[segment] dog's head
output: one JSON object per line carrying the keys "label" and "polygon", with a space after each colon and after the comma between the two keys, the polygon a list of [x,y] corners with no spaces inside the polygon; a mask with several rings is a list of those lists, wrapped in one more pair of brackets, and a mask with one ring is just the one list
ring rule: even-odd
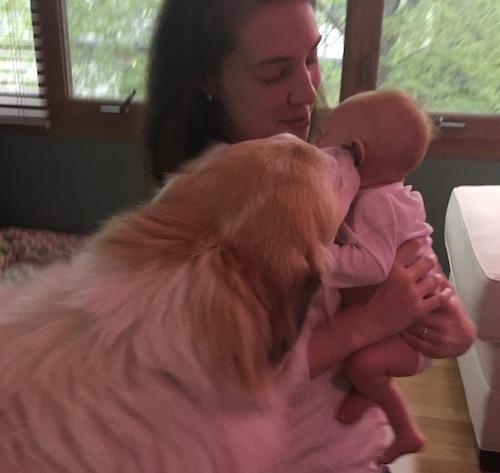
{"label": "dog's head", "polygon": [[153,202],[125,224],[129,230],[115,233],[114,244],[119,249],[128,231],[129,258],[137,264],[146,264],[151,261],[163,268],[183,268],[188,297],[182,303],[182,307],[171,307],[172,311],[180,311],[189,318],[192,349],[220,381],[239,381],[247,389],[255,389],[267,382],[283,361],[297,339],[312,299],[329,269],[331,258],[328,248],[358,186],[356,174],[353,166],[342,168],[348,179],[338,173],[340,168],[333,157],[290,135],[279,135],[271,138],[244,142],[218,150],[192,162],[170,179],[167,185]]}

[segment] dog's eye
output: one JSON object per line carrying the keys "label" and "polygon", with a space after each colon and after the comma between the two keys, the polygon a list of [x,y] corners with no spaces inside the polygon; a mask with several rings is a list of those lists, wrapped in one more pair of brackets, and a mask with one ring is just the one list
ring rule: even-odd
{"label": "dog's eye", "polygon": [[283,361],[290,348],[289,344],[284,342],[279,345],[274,345],[269,355],[269,361],[271,366],[276,367]]}
{"label": "dog's eye", "polygon": [[304,281],[302,293],[299,299],[299,305],[297,308],[298,311],[297,326],[300,331],[306,319],[307,314],[313,301],[314,297],[321,286],[321,279],[318,273],[313,272],[306,277]]}

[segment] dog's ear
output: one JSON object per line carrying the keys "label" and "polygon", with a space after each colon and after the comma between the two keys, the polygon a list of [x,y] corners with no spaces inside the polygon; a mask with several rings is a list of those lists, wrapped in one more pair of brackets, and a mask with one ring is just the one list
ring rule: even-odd
{"label": "dog's ear", "polygon": [[248,392],[255,392],[270,382],[271,371],[268,354],[272,351],[273,329],[270,323],[269,314],[271,309],[270,302],[264,295],[261,278],[255,277],[251,268],[244,268],[231,247],[221,244],[209,249],[195,261],[191,275],[192,289],[187,313],[190,319],[193,349],[213,379],[219,381],[221,387],[225,390],[239,386]]}
{"label": "dog's ear", "polygon": [[260,268],[238,253],[237,249],[224,243],[212,248],[198,258],[191,278],[193,285],[187,313],[191,318],[193,348],[197,353],[197,358],[204,363],[206,368],[225,390],[238,385],[246,392],[257,392],[270,383],[300,334],[313,298],[320,286],[320,276],[314,266],[298,253],[291,255],[294,275],[291,287],[285,287],[271,275],[262,272]]}
{"label": "dog's ear", "polygon": [[[293,347],[326,267],[329,253],[327,246],[332,241],[339,222],[335,188],[331,182],[329,158],[313,147],[291,137],[284,136],[275,139],[243,143],[227,149],[226,153],[209,164],[213,171],[213,189],[217,189],[217,200],[210,212],[220,238],[217,252],[211,251],[211,265],[205,273],[207,277],[213,277],[212,292],[204,301],[212,301],[210,312],[199,318],[198,334],[201,344],[211,351],[211,358],[220,371],[230,377],[238,377],[247,388],[262,383],[262,373],[271,373]],[[210,342],[202,342],[210,334]]]}
{"label": "dog's ear", "polygon": [[[318,273],[312,269],[298,275],[294,285],[295,289],[292,296],[280,301],[283,303],[276,305],[270,315],[270,322],[272,337],[272,341],[271,348],[269,352],[269,362],[273,367],[277,367],[282,364],[298,337],[305,323],[314,298],[321,286],[321,279]],[[286,319],[289,323],[284,323]]]}

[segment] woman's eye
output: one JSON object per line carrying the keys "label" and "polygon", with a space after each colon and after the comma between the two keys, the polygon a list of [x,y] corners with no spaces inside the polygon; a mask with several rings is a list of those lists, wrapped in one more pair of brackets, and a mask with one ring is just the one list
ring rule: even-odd
{"label": "woman's eye", "polygon": [[282,79],[286,77],[289,73],[289,68],[285,67],[284,67],[267,74],[260,77],[261,81],[266,84],[271,85],[277,83]]}

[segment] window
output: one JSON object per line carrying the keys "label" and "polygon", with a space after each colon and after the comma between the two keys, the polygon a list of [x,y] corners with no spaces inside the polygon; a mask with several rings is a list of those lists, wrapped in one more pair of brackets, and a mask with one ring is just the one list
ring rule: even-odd
{"label": "window", "polygon": [[500,114],[500,33],[498,29],[500,10],[498,1],[486,0],[464,0],[444,1],[422,0],[418,2],[387,2],[384,14],[377,81],[378,87],[401,87],[423,102],[430,111],[467,113]]}
{"label": "window", "polygon": [[[322,69],[325,94],[330,106],[355,93],[380,87],[397,87],[407,90],[426,106],[440,125],[442,132],[431,148],[431,155],[442,157],[487,158],[500,159],[500,28],[500,1],[491,0],[316,0],[317,19],[323,39],[318,51]],[[40,28],[41,41],[36,57],[43,53],[43,79],[38,78],[38,83],[46,82],[52,132],[107,138],[112,137],[122,138],[137,136],[144,86],[147,53],[155,17],[162,0],[43,0],[39,1],[39,11],[36,18]],[[4,0],[8,5],[23,2],[29,4],[28,0]],[[5,75],[5,66],[0,62],[0,74]],[[0,37],[5,42],[3,22]],[[37,85],[33,75],[27,82]],[[0,88],[0,97],[6,91]]]}
{"label": "window", "polygon": [[154,22],[161,0],[116,0],[104,2],[100,0],[43,0],[39,5],[39,16],[43,34],[44,65],[46,73],[52,132],[73,136],[104,138],[136,139],[139,131],[141,111],[140,98],[144,97],[144,83],[147,55]]}
{"label": "window", "polygon": [[0,30],[0,123],[48,126],[48,120],[47,103],[45,99],[44,79],[40,46],[39,29],[38,25],[32,22],[36,19],[37,1],[30,4],[29,0],[7,0],[1,3]]}
{"label": "window", "polygon": [[[433,116],[441,132],[431,146],[429,155],[443,157],[500,159],[500,29],[500,3],[495,0],[393,0],[347,0],[340,98],[344,98],[360,91],[386,87],[397,87],[408,91],[420,101]],[[323,11],[340,2],[324,0],[318,2],[319,18],[324,17]]]}
{"label": "window", "polygon": [[69,75],[71,96],[80,99],[91,99],[123,101],[130,97],[141,100],[145,95],[145,81],[148,52],[151,34],[160,4],[160,0],[122,1],[118,2],[97,0],[66,0],[67,41],[69,48],[69,62],[71,66]]}
{"label": "window", "polygon": [[318,48],[318,53],[322,74],[323,90],[327,104],[334,105],[339,101],[344,45],[347,0],[318,0],[316,3],[316,14],[319,31],[322,36],[322,40]]}

